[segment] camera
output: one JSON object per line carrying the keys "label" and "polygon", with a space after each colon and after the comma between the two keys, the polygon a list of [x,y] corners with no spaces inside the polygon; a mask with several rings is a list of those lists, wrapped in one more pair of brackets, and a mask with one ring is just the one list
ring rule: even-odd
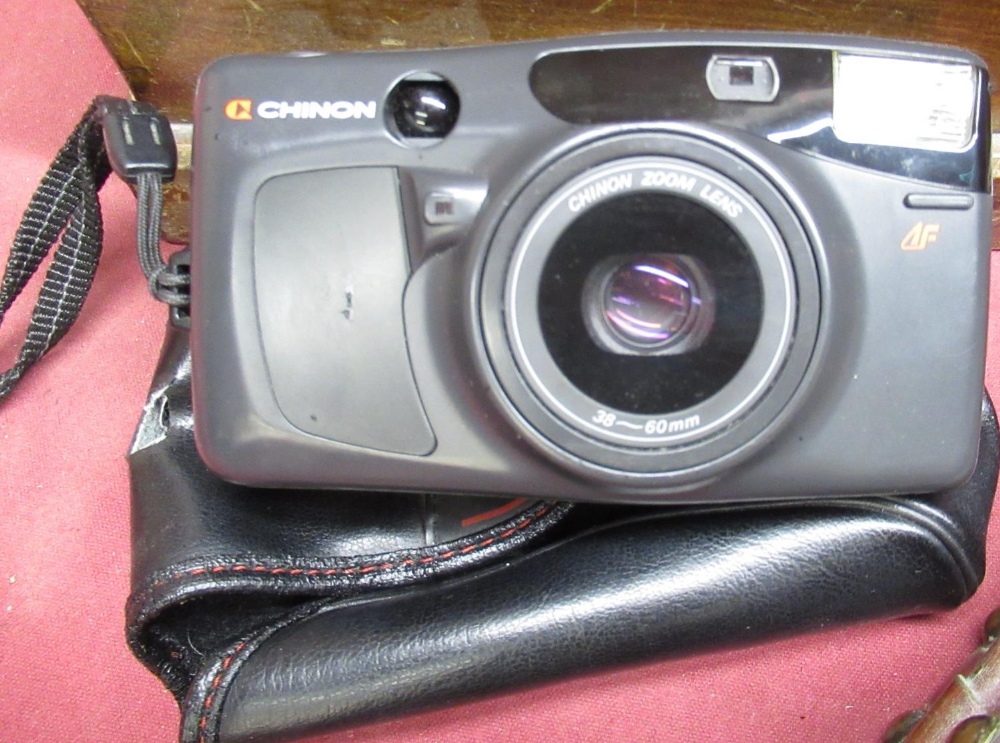
{"label": "camera", "polygon": [[196,446],[209,469],[227,480],[259,486],[461,493],[648,503],[933,492],[965,481],[975,467],[985,362],[991,198],[988,74],[979,58],[955,49],[865,38],[692,32],[616,35],[436,51],[231,57],[203,72],[196,95],[192,201],[192,381]]}

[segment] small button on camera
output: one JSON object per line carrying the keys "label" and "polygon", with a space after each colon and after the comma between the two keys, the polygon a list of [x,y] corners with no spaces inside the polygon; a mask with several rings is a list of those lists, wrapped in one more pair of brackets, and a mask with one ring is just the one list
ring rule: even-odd
{"label": "small button on camera", "polygon": [[439,139],[448,135],[456,124],[460,108],[459,97],[450,83],[439,77],[425,74],[410,76],[400,81],[389,94],[386,109],[390,119],[389,124],[398,136],[404,139]]}

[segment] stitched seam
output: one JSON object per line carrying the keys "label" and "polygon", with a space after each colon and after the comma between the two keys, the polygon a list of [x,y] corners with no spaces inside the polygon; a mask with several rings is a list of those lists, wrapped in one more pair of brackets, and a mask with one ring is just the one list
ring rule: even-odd
{"label": "stitched seam", "polygon": [[[342,575],[363,575],[444,561],[459,557],[508,539],[526,528],[552,510],[553,506],[549,503],[499,534],[461,548],[454,548],[438,554],[368,565],[343,568],[320,569],[256,566],[240,564],[210,568],[199,568],[180,572],[153,584],[150,588],[157,588],[179,578],[230,572],[266,573],[270,575],[304,575],[308,577]],[[209,686],[200,712],[198,726],[198,743],[208,743],[208,732],[209,716],[224,676],[231,666],[236,656],[247,647],[249,641],[242,641],[227,653]]]}
{"label": "stitched seam", "polygon": [[506,540],[523,530],[552,510],[553,505],[546,505],[499,534],[461,548],[456,547],[440,553],[421,557],[410,557],[399,560],[390,560],[382,563],[360,564],[346,567],[330,568],[312,568],[281,566],[255,565],[244,563],[211,567],[200,567],[178,572],[152,583],[146,591],[158,589],[174,581],[185,578],[228,573],[240,573],[314,577],[359,576],[438,563],[469,554]]}
{"label": "stitched seam", "polygon": [[207,735],[208,719],[212,704],[216,697],[224,675],[231,665],[234,659],[247,645],[247,641],[241,641],[224,658],[210,685],[203,703],[198,726],[198,743],[208,743]]}

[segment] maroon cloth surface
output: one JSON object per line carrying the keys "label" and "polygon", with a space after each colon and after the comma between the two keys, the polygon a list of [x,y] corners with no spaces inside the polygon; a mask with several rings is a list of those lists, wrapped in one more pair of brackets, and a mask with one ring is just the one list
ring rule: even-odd
{"label": "maroon cloth surface", "polygon": [[[113,179],[103,192],[107,234],[104,257],[91,296],[76,327],[0,408],[0,739],[7,741],[133,741],[167,743],[176,739],[178,714],[170,695],[128,652],[124,639],[124,606],[128,591],[128,477],[124,458],[156,358],[166,310],[149,298],[133,251],[134,201],[126,188]],[[566,682],[316,739],[321,741],[460,742],[495,739],[552,743],[617,740],[876,741],[898,713],[925,704],[976,646],[984,617],[1000,603],[1000,529],[994,524],[989,551],[989,572],[980,593],[958,610],[940,615],[842,628],[756,647],[709,654]],[[124,94],[127,90],[111,59],[72,0],[2,0],[0,12],[0,255],[4,260],[24,206],[53,156],[95,93]],[[11,313],[0,336],[0,357],[5,369],[14,357],[29,314],[25,306]],[[992,343],[987,386],[999,390],[1000,342]],[[993,290],[992,338],[997,338],[1000,292]],[[37,281],[23,301],[32,302]]]}

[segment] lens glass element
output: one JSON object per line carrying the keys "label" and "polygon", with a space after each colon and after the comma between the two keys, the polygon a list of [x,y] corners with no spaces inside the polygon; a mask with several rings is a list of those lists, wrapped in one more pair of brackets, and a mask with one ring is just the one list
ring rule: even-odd
{"label": "lens glass element", "polygon": [[604,313],[611,329],[615,331],[627,342],[640,347],[657,347],[671,340],[686,325],[694,304],[691,280],[684,278],[683,268],[666,258],[649,257],[628,261],[616,270],[607,284],[604,299]]}
{"label": "lens glass element", "polygon": [[593,340],[606,351],[628,354],[686,353],[701,343],[710,328],[713,314],[712,296],[704,270],[696,259],[686,256],[667,254],[634,254],[626,256],[615,256],[598,264],[587,279],[583,295],[583,311]]}

